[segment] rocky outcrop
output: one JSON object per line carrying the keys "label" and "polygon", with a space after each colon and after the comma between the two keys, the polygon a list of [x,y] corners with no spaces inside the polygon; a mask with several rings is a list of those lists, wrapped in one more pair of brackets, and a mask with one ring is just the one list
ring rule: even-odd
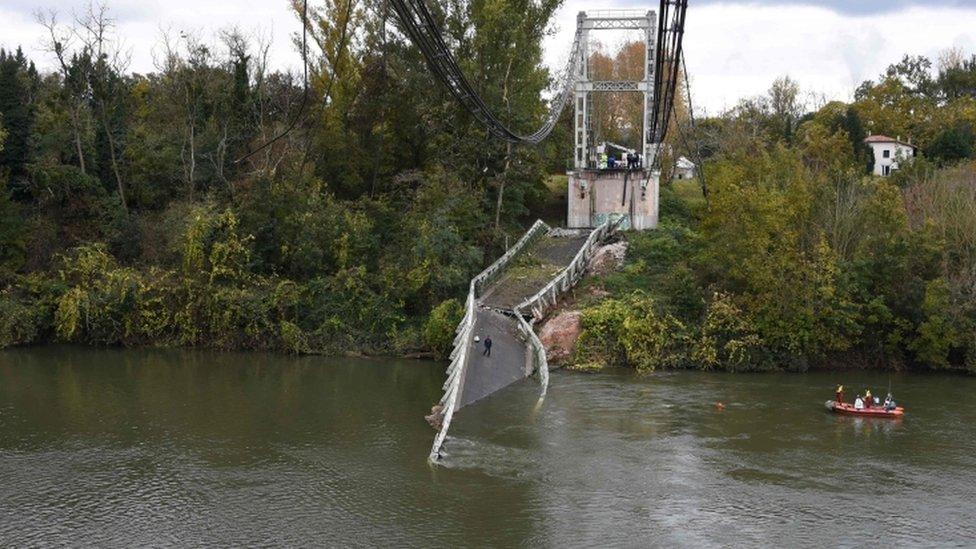
{"label": "rocky outcrop", "polygon": [[572,356],[581,331],[581,311],[564,311],[546,321],[542,326],[539,332],[539,337],[546,351],[547,359],[550,365],[566,364]]}
{"label": "rocky outcrop", "polygon": [[604,276],[618,270],[623,266],[626,254],[627,246],[626,240],[614,243],[608,244],[597,249],[588,264],[588,274],[591,276]]}

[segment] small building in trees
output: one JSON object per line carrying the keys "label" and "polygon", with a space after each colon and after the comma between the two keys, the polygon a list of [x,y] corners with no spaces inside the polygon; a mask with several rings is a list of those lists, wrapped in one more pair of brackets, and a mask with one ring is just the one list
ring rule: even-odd
{"label": "small building in trees", "polygon": [[915,157],[916,149],[910,142],[905,142],[882,135],[873,135],[866,138],[865,142],[872,150],[874,158],[873,174],[879,176],[889,176],[893,170],[899,170],[899,165]]}
{"label": "small building in trees", "polygon": [[674,177],[677,180],[693,179],[696,175],[696,165],[686,157],[682,156],[677,159],[675,164]]}

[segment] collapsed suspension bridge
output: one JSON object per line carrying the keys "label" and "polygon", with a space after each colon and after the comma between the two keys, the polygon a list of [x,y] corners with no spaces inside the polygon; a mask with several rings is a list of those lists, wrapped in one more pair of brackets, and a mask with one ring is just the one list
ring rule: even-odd
{"label": "collapsed suspension bridge", "polygon": [[[442,36],[436,20],[423,0],[390,0],[406,34],[423,55],[431,73],[449,90],[453,97],[495,137],[511,143],[539,144],[554,130],[567,103],[574,102],[574,169],[568,173],[568,229],[553,229],[538,220],[511,249],[470,282],[464,316],[458,328],[443,394],[433,416],[439,427],[429,458],[438,460],[456,411],[538,371],[544,394],[548,384],[548,368],[545,350],[532,327],[555,306],[559,296],[579,282],[596,247],[619,228],[654,228],[657,222],[660,153],[668,130],[678,83],[687,0],[661,0],[658,12],[627,10],[580,12],[568,62],[554,82],[554,94],[542,126],[532,133],[517,133],[496,116],[466,78]],[[640,169],[601,170],[594,137],[592,94],[604,92],[632,92],[644,94],[640,146],[644,160]],[[644,78],[640,81],[591,81],[589,71],[589,33],[601,30],[635,30],[644,33]],[[492,357],[486,357],[475,348],[475,334],[492,336]],[[630,177],[636,170],[643,177]]]}

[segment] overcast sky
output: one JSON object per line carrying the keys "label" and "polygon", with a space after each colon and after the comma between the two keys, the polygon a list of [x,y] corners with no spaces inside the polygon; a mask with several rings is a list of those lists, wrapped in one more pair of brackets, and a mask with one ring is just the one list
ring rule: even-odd
{"label": "overcast sky", "polygon": [[[741,98],[763,93],[777,76],[788,75],[799,81],[805,90],[832,98],[849,99],[858,83],[877,74],[906,53],[928,55],[934,59],[944,49],[957,46],[970,53],[976,52],[976,0],[831,0],[816,2],[781,0],[690,0],[685,47],[697,110],[704,109],[713,114],[736,103]],[[272,63],[279,67],[298,68],[301,62],[288,37],[299,28],[296,20],[289,12],[287,0],[108,0],[108,4],[132,56],[131,70],[142,72],[153,71],[153,49],[163,29],[190,29],[208,33],[234,25],[250,32],[261,32],[273,38]],[[52,60],[39,49],[44,31],[32,20],[34,10],[56,8],[66,17],[85,4],[85,0],[0,0],[0,46],[9,48],[21,45],[42,69],[52,67]],[[619,0],[568,0],[557,16],[554,35],[546,40],[546,61],[555,67],[564,64],[574,29],[576,12],[591,9],[656,7],[657,1]],[[600,37],[611,46],[625,37],[609,34]]]}

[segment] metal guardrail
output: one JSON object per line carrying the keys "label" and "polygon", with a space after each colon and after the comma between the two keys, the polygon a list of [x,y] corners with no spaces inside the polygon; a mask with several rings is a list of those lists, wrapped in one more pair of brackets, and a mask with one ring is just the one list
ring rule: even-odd
{"label": "metal guardrail", "polygon": [[[446,437],[460,398],[461,385],[467,366],[479,296],[534,240],[545,234],[556,231],[539,219],[520,239],[517,243],[497,260],[471,280],[463,318],[458,327],[447,371],[448,377],[443,386],[445,392],[439,403],[442,407],[443,418],[429,456],[430,462],[436,462]],[[517,320],[517,328],[531,350],[533,369],[539,372],[543,397],[547,391],[549,374],[548,365],[545,349],[533,328],[534,323],[542,318],[549,308],[555,304],[559,295],[577,283],[582,276],[597,244],[617,230],[623,218],[608,220],[592,231],[570,264],[542,290],[513,309]],[[532,312],[531,322],[525,318],[524,309]]]}
{"label": "metal guardrail", "polygon": [[[616,231],[622,219],[608,220],[591,233],[570,264],[554,279],[535,295],[514,308],[518,323],[519,332],[524,337],[533,354],[534,369],[539,372],[542,391],[540,398],[545,396],[548,387],[549,371],[545,348],[533,328],[534,324],[544,316],[548,306],[555,305],[559,294],[574,286],[584,274],[586,266],[597,244]],[[527,309],[532,312],[531,322],[526,320],[523,311]]]}
{"label": "metal guardrail", "polygon": [[519,333],[524,337],[532,352],[532,356],[533,370],[539,372],[542,393],[540,397],[545,396],[548,386],[549,374],[547,358],[544,346],[535,332],[533,327],[534,319],[532,323],[528,322],[520,310],[516,309],[515,312],[518,323],[517,326]]}
{"label": "metal guardrail", "polygon": [[476,298],[480,296],[485,288],[491,283],[495,281],[508,265],[528,247],[536,239],[551,230],[549,226],[541,220],[537,220],[523,236],[497,260],[473,279],[472,282],[475,286]]}
{"label": "metal guardrail", "polygon": [[443,386],[445,392],[439,403],[442,407],[443,417],[440,429],[435,438],[429,458],[432,461],[437,459],[441,447],[445,439],[456,409],[460,390],[460,384],[470,348],[470,340],[474,325],[475,305],[475,283],[473,279],[469,285],[465,314],[458,328],[454,343],[454,348],[450,356],[451,361],[447,370],[448,378]]}
{"label": "metal guardrail", "polygon": [[447,370],[448,377],[443,386],[445,392],[439,402],[443,415],[440,429],[435,437],[429,457],[429,461],[436,461],[457,408],[461,390],[461,385],[467,365],[477,308],[477,298],[487,286],[497,278],[511,262],[515,259],[537,238],[547,233],[551,228],[541,220],[537,220],[515,245],[508,250],[497,260],[471,280],[465,307],[465,314],[458,326],[452,352],[450,356],[451,361]]}
{"label": "metal guardrail", "polygon": [[563,271],[541,290],[533,296],[524,301],[515,308],[515,312],[530,311],[534,322],[543,318],[550,307],[555,305],[560,294],[574,286],[584,274],[588,261],[592,256],[597,244],[604,240],[618,228],[623,218],[613,220],[609,219],[593,230],[570,264]]}

